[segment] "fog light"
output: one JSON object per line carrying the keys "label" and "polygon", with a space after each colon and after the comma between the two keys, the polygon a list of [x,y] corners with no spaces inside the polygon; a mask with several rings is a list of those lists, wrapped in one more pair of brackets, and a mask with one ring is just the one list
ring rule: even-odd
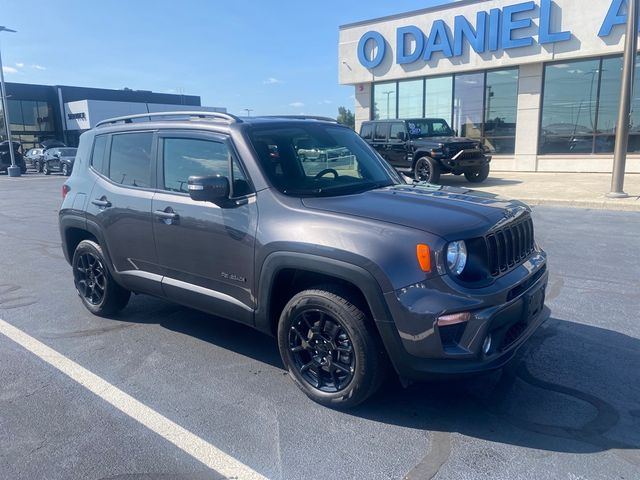
{"label": "fog light", "polygon": [[461,312],[459,313],[445,315],[438,317],[437,322],[438,326],[444,326],[453,325],[461,323],[468,322],[471,318],[471,312]]}
{"label": "fog light", "polygon": [[490,333],[485,339],[483,343],[482,350],[485,355],[487,355],[489,352],[491,348],[492,344],[492,338]]}

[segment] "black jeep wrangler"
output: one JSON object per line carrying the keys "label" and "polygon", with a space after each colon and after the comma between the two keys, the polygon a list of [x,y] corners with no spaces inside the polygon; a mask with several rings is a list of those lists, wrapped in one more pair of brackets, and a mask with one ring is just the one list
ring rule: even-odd
{"label": "black jeep wrangler", "polygon": [[[125,307],[132,293],[154,295],[239,322],[277,337],[283,363],[295,383],[314,401],[336,407],[351,407],[374,393],[391,367],[403,380],[472,373],[501,368],[549,315],[544,303],[548,274],[545,254],[536,243],[530,210],[521,202],[502,199],[487,193],[420,183],[409,184],[350,128],[315,118],[240,118],[217,112],[164,112],[106,120],[82,134],[72,174],[63,187],[64,199],[59,214],[62,243],[81,302],[95,315],[112,315]],[[310,160],[309,151],[340,152],[334,161],[326,154]]]}
{"label": "black jeep wrangler", "polygon": [[436,118],[424,118],[420,119],[380,120],[363,122],[360,134],[380,155],[399,171],[411,174],[415,180],[437,184],[442,173],[464,174],[468,181],[474,183],[483,182],[489,176],[491,156],[487,156],[481,143],[472,139],[457,137],[444,119]]}

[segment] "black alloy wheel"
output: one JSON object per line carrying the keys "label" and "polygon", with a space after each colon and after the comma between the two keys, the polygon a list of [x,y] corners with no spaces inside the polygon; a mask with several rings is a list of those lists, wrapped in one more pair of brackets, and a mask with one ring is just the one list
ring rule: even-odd
{"label": "black alloy wheel", "polygon": [[84,300],[93,305],[100,305],[104,297],[106,285],[105,269],[100,259],[92,253],[86,252],[79,256],[76,268],[74,270],[74,279],[77,290]]}
{"label": "black alloy wheel", "polygon": [[421,182],[438,183],[440,176],[440,170],[439,166],[436,161],[429,157],[422,157],[417,160],[414,169],[414,179]]}
{"label": "black alloy wheel", "polygon": [[328,313],[317,310],[307,310],[302,312],[293,320],[289,335],[289,347],[294,366],[307,383],[318,390],[329,393],[336,393],[347,387],[353,378],[356,366],[356,360],[353,350],[352,341],[344,328],[338,320]]}
{"label": "black alloy wheel", "polygon": [[101,247],[95,241],[87,239],[80,242],[75,250],[72,261],[74,284],[84,306],[95,315],[104,316],[109,316],[123,309],[129,301],[131,292],[115,282],[111,275]]}

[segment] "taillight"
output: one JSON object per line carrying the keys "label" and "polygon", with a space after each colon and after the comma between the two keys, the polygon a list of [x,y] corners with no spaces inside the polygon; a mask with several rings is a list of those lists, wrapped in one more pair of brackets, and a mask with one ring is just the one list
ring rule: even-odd
{"label": "taillight", "polygon": [[63,184],[62,189],[62,198],[64,199],[71,189],[67,184]]}

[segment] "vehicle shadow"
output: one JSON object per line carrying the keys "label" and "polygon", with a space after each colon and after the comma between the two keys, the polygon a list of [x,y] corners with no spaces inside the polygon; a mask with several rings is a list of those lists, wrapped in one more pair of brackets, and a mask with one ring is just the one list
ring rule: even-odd
{"label": "vehicle shadow", "polygon": [[[440,433],[439,442],[450,443],[450,434],[456,432],[469,436],[494,442],[557,452],[582,453],[615,450],[640,467],[640,391],[640,340],[617,332],[551,317],[505,369],[485,375],[463,379],[417,383],[404,390],[395,379],[390,379],[377,394],[362,405],[343,413],[377,422]],[[205,341],[280,369],[284,368],[274,339],[249,327],[156,299],[139,297],[123,313],[123,320],[138,323],[157,323],[167,329]],[[428,455],[445,455],[440,447]],[[433,466],[433,458],[424,460]]]}

